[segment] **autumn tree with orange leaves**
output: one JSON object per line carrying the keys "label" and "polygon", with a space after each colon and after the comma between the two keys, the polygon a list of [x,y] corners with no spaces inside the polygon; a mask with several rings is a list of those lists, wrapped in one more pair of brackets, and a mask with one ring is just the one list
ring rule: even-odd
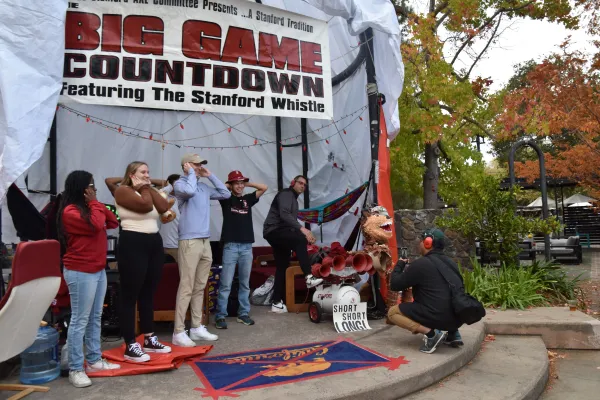
{"label": "autumn tree with orange leaves", "polygon": [[[577,182],[591,197],[600,198],[600,98],[599,53],[591,54],[571,50],[568,42],[560,46],[560,51],[548,57],[529,71],[524,78],[521,86],[513,89],[502,95],[504,108],[502,114],[498,117],[496,129],[498,142],[510,143],[524,137],[528,137],[544,145],[547,175],[553,178],[566,178]],[[518,176],[533,180],[540,177],[537,159],[515,162],[515,171]],[[590,30],[595,28],[597,19],[591,18]]]}
{"label": "autumn tree with orange leaves", "polygon": [[[468,174],[482,174],[483,170],[480,156],[473,148],[471,141],[476,135],[491,137],[493,133],[490,128],[497,114],[498,103],[489,89],[493,77],[476,75],[476,67],[502,35],[504,22],[524,18],[547,20],[573,29],[578,23],[569,0],[547,0],[543,1],[525,0],[428,0],[426,9],[411,10],[404,5],[408,3],[418,6],[415,2],[396,0],[398,14],[406,22],[401,50],[405,68],[404,90],[399,100],[401,131],[391,146],[392,176],[392,189],[394,193],[410,194],[413,200],[422,196],[424,208],[439,208],[438,193],[448,202],[459,195],[463,188],[460,183],[469,181]],[[418,206],[414,200],[412,206]]]}

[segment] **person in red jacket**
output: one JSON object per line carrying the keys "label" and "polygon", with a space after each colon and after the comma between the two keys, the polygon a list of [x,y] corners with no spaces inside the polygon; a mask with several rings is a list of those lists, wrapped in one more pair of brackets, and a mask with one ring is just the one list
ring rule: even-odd
{"label": "person in red jacket", "polygon": [[72,171],[67,178],[57,214],[57,223],[58,237],[65,249],[63,259],[64,277],[69,289],[71,302],[71,317],[68,334],[69,381],[76,387],[86,387],[92,384],[84,369],[84,356],[83,347],[85,338],[87,372],[120,368],[120,365],[110,363],[101,357],[101,317],[107,285],[106,271],[107,237],[106,230],[117,228],[118,224],[115,215],[96,199],[96,190],[92,174],[85,171]]}

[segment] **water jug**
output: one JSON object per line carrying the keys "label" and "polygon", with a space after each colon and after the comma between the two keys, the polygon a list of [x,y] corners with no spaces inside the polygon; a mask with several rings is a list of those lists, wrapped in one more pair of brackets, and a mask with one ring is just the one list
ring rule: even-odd
{"label": "water jug", "polygon": [[52,381],[58,377],[60,373],[60,364],[58,358],[58,349],[59,333],[53,328],[49,326],[40,326],[35,341],[31,346],[21,353],[21,362],[20,381],[24,384],[28,384],[37,385]]}

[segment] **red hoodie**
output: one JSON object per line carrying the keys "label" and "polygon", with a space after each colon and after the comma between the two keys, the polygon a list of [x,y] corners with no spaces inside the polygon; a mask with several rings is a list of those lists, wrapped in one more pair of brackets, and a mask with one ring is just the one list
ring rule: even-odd
{"label": "red hoodie", "polygon": [[114,214],[107,209],[103,204],[97,201],[92,201],[88,203],[90,210],[90,218],[91,224],[81,217],[80,211],[76,206],[72,205],[67,206],[63,212],[62,220],[65,232],[67,236],[67,247],[65,255],[63,257],[63,263],[66,269],[88,273],[96,273],[102,270],[106,267],[107,244],[107,238],[106,229],[113,229],[118,227],[118,222]]}

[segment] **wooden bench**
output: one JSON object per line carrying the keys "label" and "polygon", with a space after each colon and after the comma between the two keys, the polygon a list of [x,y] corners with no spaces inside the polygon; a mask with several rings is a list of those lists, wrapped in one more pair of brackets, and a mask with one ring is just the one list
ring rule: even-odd
{"label": "wooden bench", "polygon": [[[175,319],[176,310],[158,310],[154,312],[154,321],[169,322],[173,322]],[[208,327],[210,314],[209,307],[209,293],[208,284],[207,284],[204,291],[203,302],[203,311],[202,324]],[[135,331],[137,335],[141,334],[139,327],[139,314],[137,310],[137,304],[136,306]],[[186,320],[191,319],[190,309],[188,309],[186,316]]]}
{"label": "wooden bench", "polygon": [[285,301],[288,312],[306,312],[308,309],[309,303],[296,303],[295,296],[295,278],[299,275],[303,275],[302,270],[299,265],[291,265],[286,271],[286,296]]}
{"label": "wooden bench", "polygon": [[[263,262],[266,264],[274,262],[274,258],[273,254],[266,254],[268,255],[263,255],[257,256],[253,262],[254,268],[259,268],[261,267]],[[295,260],[291,260],[293,261],[290,261],[290,266],[299,266],[299,262]]]}
{"label": "wooden bench", "polygon": [[[477,260],[481,265],[495,264],[499,262],[499,258],[497,254],[492,252],[486,251],[485,246],[483,242],[477,242],[476,245],[476,252],[475,252]],[[536,261],[536,249],[533,248],[533,243],[530,241],[523,241],[518,243],[518,245],[521,250],[518,255],[518,259],[521,260]]]}

